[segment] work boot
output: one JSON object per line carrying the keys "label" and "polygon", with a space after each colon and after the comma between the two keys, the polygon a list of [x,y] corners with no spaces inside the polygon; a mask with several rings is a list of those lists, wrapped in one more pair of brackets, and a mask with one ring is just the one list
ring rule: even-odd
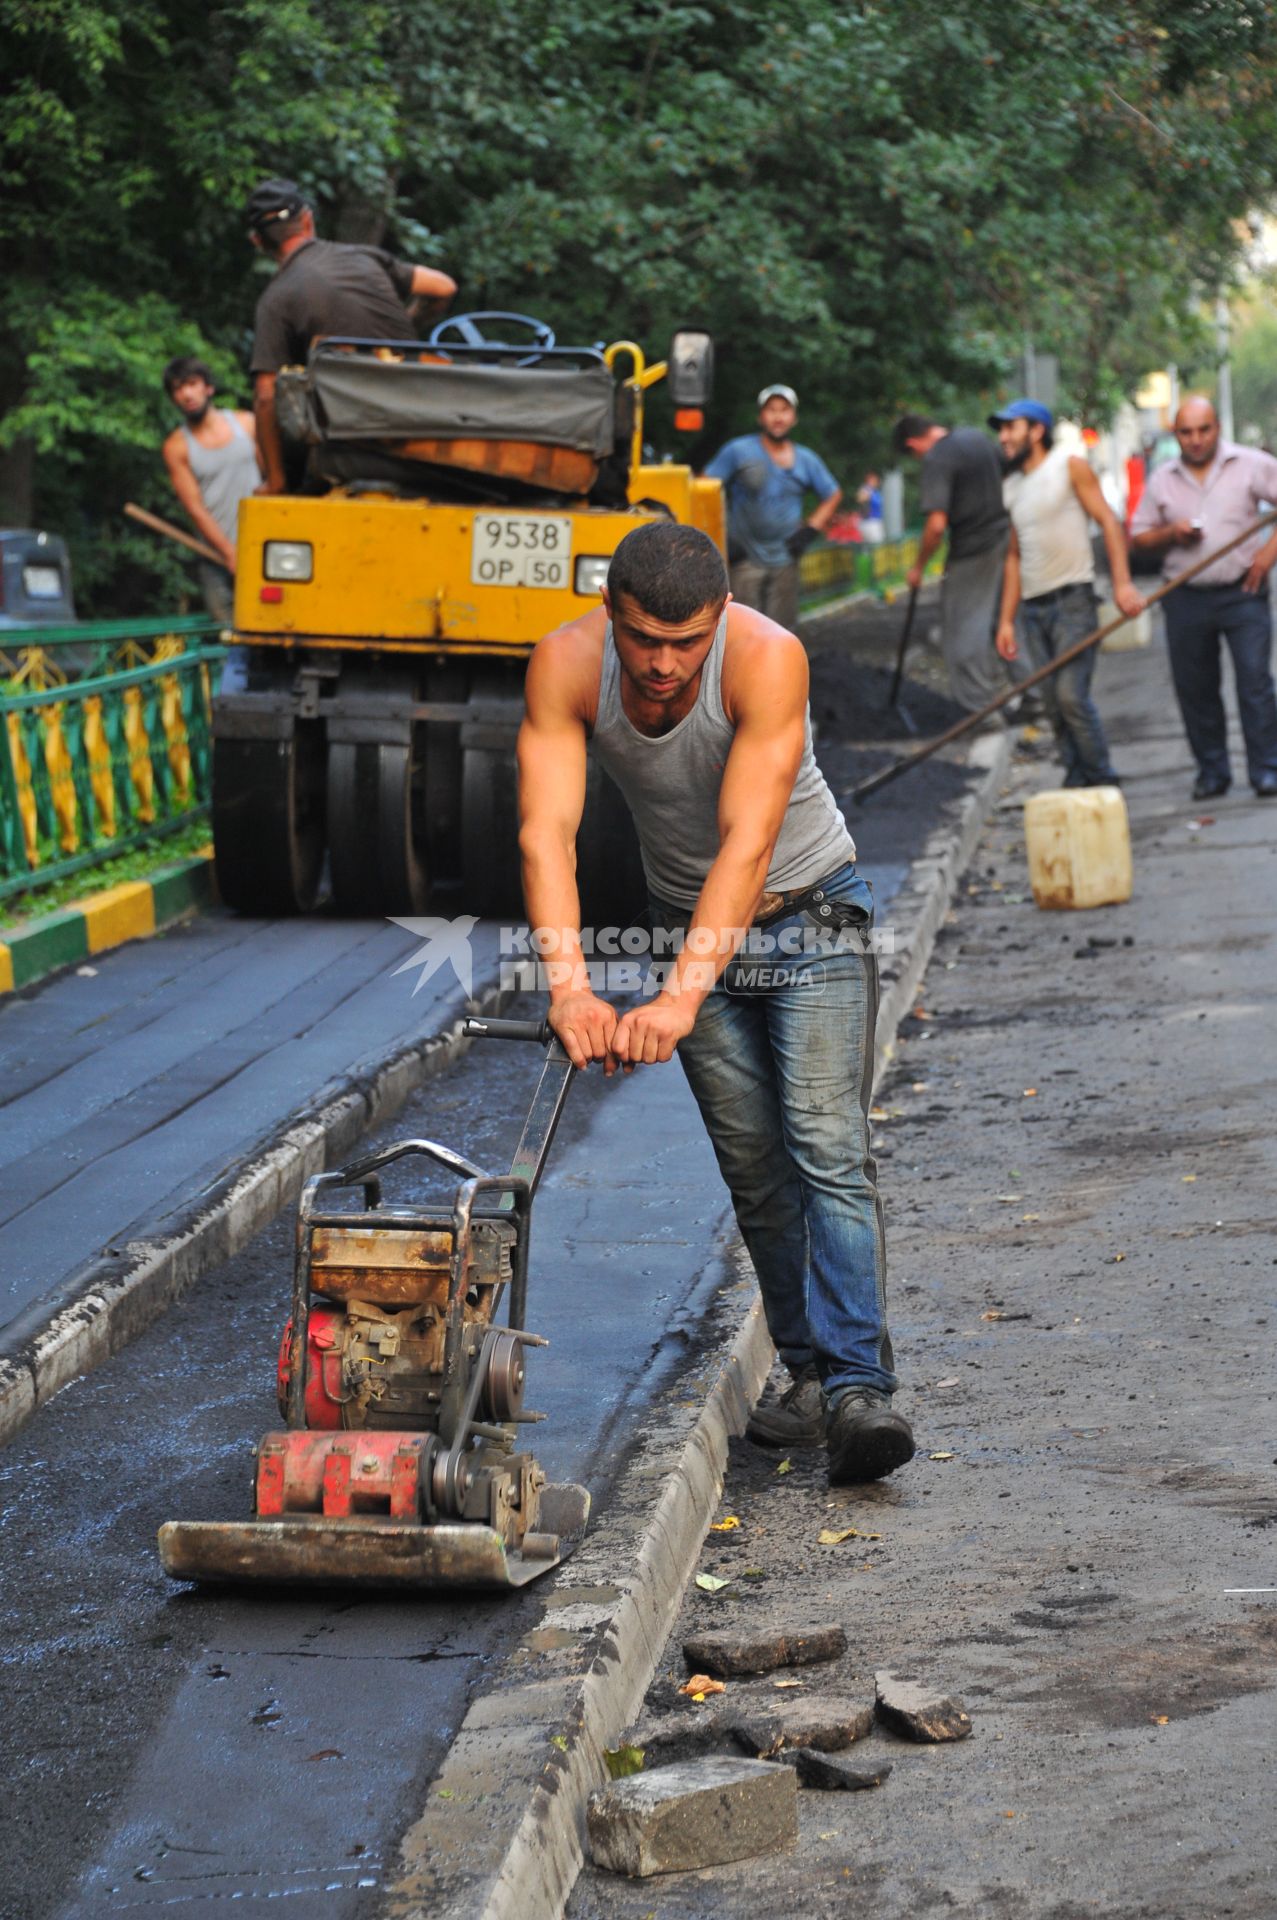
{"label": "work boot", "polygon": [[832,1484],[853,1484],[878,1479],[910,1461],[916,1449],[911,1428],[905,1417],[892,1411],[890,1396],[871,1388],[854,1388],[842,1395],[828,1418],[829,1477]]}
{"label": "work boot", "polygon": [[788,1387],[780,1392],[771,1382],[747,1422],[746,1436],[759,1444],[778,1447],[815,1447],[825,1439],[826,1419],[823,1397],[815,1367],[808,1367],[792,1378]]}

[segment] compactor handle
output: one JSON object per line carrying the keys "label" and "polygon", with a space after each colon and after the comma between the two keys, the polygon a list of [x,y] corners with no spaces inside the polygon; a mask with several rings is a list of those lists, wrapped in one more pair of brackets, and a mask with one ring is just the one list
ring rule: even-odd
{"label": "compactor handle", "polygon": [[464,1036],[471,1038],[491,1038],[528,1042],[544,1045],[552,1038],[548,1020],[516,1020],[481,1017],[470,1017],[465,1020],[462,1029]]}

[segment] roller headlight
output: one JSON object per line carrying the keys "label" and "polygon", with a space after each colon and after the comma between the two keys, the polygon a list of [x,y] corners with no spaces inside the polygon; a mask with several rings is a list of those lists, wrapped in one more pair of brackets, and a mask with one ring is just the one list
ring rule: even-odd
{"label": "roller headlight", "polygon": [[574,592],[579,596],[598,597],[606,584],[610,563],[610,556],[587,556],[576,558],[574,576]]}
{"label": "roller headlight", "polygon": [[265,543],[263,561],[263,574],[266,579],[272,581],[306,583],[313,578],[313,545],[308,542],[271,540]]}

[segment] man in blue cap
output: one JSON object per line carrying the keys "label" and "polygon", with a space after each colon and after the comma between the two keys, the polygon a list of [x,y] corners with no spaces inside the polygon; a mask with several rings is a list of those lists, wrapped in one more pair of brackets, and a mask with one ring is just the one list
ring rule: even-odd
{"label": "man in blue cap", "polygon": [[[998,436],[1007,470],[1002,492],[1011,521],[996,642],[1001,657],[1013,662],[1022,648],[1034,670],[1047,664],[1095,629],[1099,621],[1090,522],[1097,522],[1103,534],[1116,605],[1131,618],[1143,610],[1144,601],[1132,584],[1125,537],[1086,459],[1053,444],[1053,413],[1038,400],[1019,397],[988,418]],[[1102,725],[1090,689],[1098,649],[1094,648],[1041,683],[1041,692],[1065,769],[1063,785],[1076,788],[1117,783]]]}

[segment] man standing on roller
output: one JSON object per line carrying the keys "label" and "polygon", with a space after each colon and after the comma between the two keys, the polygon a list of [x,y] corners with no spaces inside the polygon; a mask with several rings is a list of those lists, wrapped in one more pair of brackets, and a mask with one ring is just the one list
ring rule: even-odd
{"label": "man standing on roller", "polygon": [[[855,871],[855,848],[812,753],[806,652],[794,634],[731,600],[720,552],[699,530],[661,521],[627,535],[612,559],[603,606],[545,637],[530,662],[519,748],[524,894],[551,982],[550,1022],[577,1067],[601,1060],[605,1073],[668,1061],[676,1050],[706,1124],[760,1283],[769,1330],[792,1383],[750,1419],[750,1437],[788,1447],[827,1441],[831,1481],[873,1480],[908,1462],[915,1450],[910,1426],[890,1405],[897,1382],[886,1321],[884,1235],[868,1121],[878,990],[876,963],[864,937],[872,923],[872,892]],[[660,992],[623,1015],[592,992],[582,952],[574,851],[586,791],[587,742],[627,799],[638,829],[655,925],[685,935]],[[747,938],[798,964],[748,968],[739,950]]]}
{"label": "man standing on roller", "polygon": [[407,302],[418,299],[445,302],[455,294],[456,282],[440,270],[404,262],[379,247],[323,241],[317,237],[313,212],[298,184],[282,178],[262,181],[247,200],[245,218],[253,247],[276,264],[276,271],[257,302],[251,369],[254,379],[254,408],[266,474],[259,492],[280,493],[286,484],[283,443],[274,405],[278,372],[286,366],[304,363],[314,339],[326,335],[393,340],[409,338],[412,328]]}

